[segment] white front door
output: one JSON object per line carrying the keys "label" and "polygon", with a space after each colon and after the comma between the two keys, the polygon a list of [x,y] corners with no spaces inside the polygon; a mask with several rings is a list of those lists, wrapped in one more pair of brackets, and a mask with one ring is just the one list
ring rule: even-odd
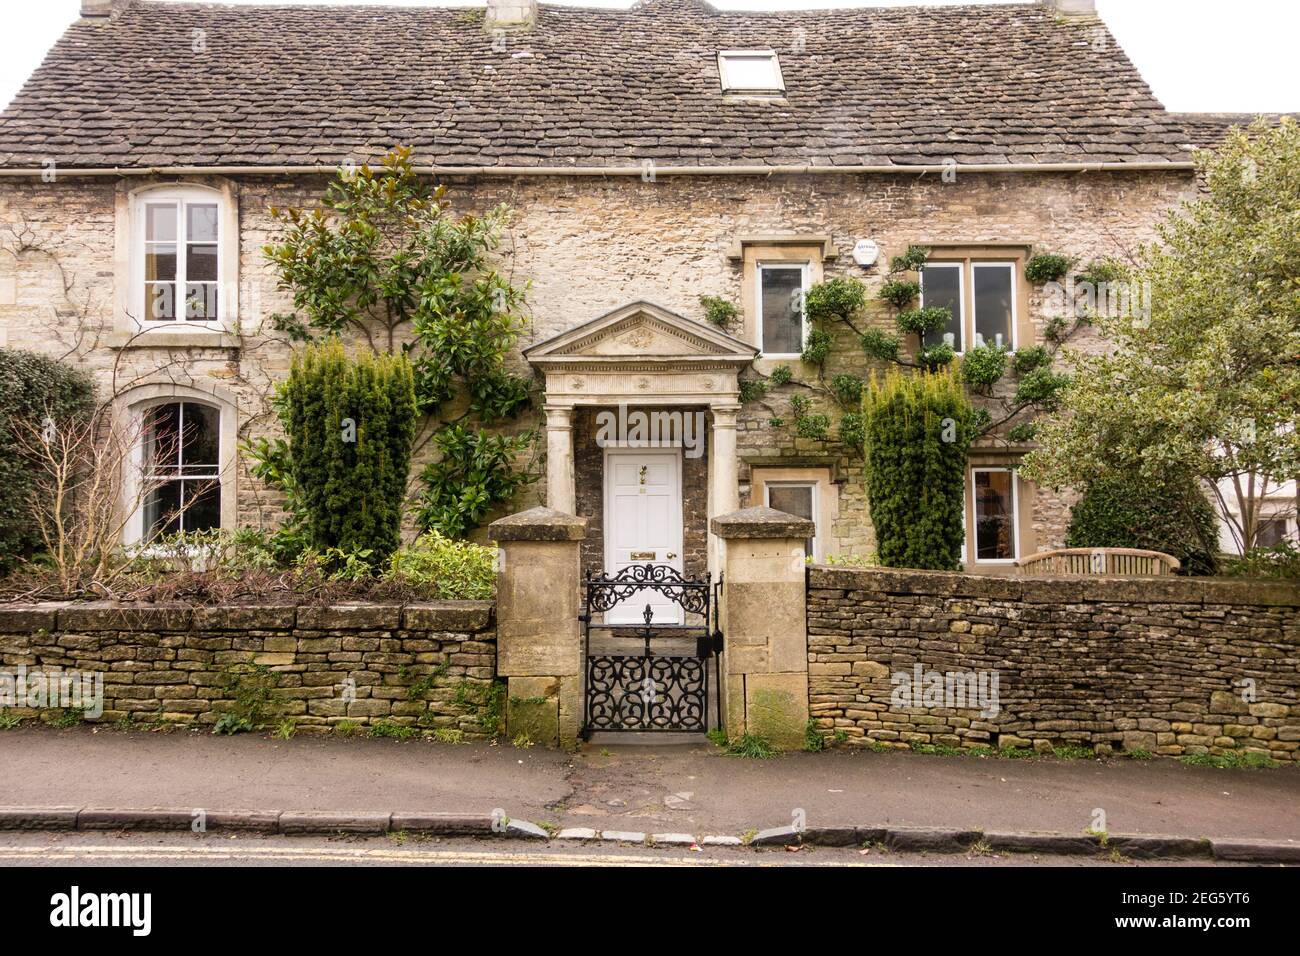
{"label": "white front door", "polygon": [[[681,574],[683,549],[681,459],[680,450],[619,450],[605,451],[605,540],[606,572],[611,576],[632,565],[669,565]],[[604,616],[607,624],[642,624],[646,603],[652,606],[655,624],[678,624],[682,622],[681,608],[663,595],[651,590],[642,590],[622,602]]]}

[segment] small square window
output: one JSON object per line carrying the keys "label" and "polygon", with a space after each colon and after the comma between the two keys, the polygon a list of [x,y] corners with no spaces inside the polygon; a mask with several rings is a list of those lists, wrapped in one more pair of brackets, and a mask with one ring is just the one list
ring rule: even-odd
{"label": "small square window", "polygon": [[814,535],[805,541],[805,554],[816,560],[820,559],[819,534],[817,512],[817,484],[813,482],[773,482],[765,484],[766,502],[767,506],[776,510],[810,520],[814,523]]}
{"label": "small square window", "polygon": [[1273,547],[1281,544],[1288,539],[1288,532],[1287,519],[1282,517],[1261,518],[1256,536],[1256,547]]}
{"label": "small square window", "polygon": [[720,52],[718,56],[722,90],[726,93],[750,93],[764,95],[778,95],[784,93],[785,88],[778,57],[774,50],[734,50]]}

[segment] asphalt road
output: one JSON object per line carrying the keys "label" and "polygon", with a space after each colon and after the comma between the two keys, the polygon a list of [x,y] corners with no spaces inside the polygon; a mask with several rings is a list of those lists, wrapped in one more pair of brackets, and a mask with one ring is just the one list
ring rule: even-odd
{"label": "asphalt road", "polygon": [[730,867],[1009,867],[1225,866],[1208,860],[1143,862],[1111,858],[1044,856],[1028,854],[919,854],[869,850],[803,847],[799,850],[717,847],[698,849],[595,845],[565,845],[472,839],[424,840],[397,837],[333,838],[175,834],[115,834],[107,833],[25,834],[0,833],[0,866],[144,866],[177,865],[205,867],[397,866]]}

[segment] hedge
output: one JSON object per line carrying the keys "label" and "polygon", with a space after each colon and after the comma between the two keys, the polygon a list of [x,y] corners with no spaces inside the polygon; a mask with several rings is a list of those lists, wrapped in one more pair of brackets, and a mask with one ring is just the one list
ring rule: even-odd
{"label": "hedge", "polygon": [[32,556],[41,549],[41,540],[32,514],[32,464],[23,452],[23,446],[36,429],[43,428],[47,418],[57,425],[92,412],[95,400],[93,383],[87,374],[48,357],[24,351],[0,349],[0,574],[7,573],[21,560]]}

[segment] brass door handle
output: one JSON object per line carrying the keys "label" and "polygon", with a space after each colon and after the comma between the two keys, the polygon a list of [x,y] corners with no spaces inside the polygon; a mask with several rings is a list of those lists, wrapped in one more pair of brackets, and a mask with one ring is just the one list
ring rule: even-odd
{"label": "brass door handle", "polygon": [[677,554],[670,552],[666,555],[668,560],[673,560],[677,558]]}

